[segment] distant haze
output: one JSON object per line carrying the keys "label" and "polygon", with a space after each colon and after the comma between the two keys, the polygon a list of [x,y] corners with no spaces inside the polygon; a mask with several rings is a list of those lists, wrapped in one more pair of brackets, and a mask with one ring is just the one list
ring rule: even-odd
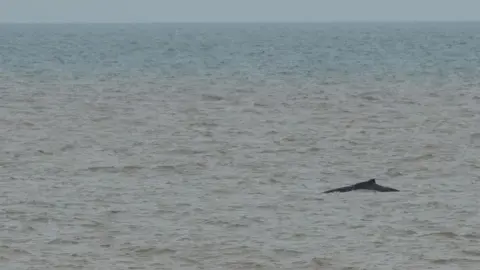
{"label": "distant haze", "polygon": [[294,22],[349,21],[475,21],[480,20],[480,1],[474,0],[363,0],[236,0],[118,0],[0,0],[0,22],[20,22],[24,23],[47,22]]}

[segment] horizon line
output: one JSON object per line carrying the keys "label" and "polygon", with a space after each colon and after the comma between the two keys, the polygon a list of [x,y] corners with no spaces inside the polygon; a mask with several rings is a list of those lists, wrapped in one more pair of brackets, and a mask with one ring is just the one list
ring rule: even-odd
{"label": "horizon line", "polygon": [[476,20],[336,20],[314,21],[299,21],[295,20],[287,21],[103,21],[105,22],[99,21],[0,21],[0,24],[321,24],[344,23],[473,23],[480,22],[480,19]]}

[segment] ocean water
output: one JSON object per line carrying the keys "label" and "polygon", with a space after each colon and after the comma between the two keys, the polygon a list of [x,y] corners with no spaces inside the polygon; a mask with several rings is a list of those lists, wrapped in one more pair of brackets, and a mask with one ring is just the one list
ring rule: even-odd
{"label": "ocean water", "polygon": [[[480,158],[480,23],[336,23],[328,24],[92,24],[64,25],[0,24],[0,263],[2,269],[306,269],[479,269],[480,265]],[[377,183],[402,190],[396,193],[353,192],[338,194],[321,194],[325,190],[365,180],[376,177]]]}

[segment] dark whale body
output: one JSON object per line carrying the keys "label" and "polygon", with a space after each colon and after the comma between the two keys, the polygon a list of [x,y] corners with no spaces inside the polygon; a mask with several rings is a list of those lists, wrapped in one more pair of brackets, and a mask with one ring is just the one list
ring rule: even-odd
{"label": "dark whale body", "polygon": [[342,192],[346,192],[358,190],[369,190],[381,192],[398,192],[399,190],[392,188],[383,186],[376,184],[376,183],[375,179],[370,179],[370,180],[362,182],[352,185],[326,191],[323,193]]}

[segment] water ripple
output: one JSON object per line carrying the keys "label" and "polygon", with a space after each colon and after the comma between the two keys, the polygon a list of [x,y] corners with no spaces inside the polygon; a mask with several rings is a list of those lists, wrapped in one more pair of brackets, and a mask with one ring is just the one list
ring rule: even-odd
{"label": "water ripple", "polygon": [[[478,269],[479,253],[478,217],[479,167],[478,77],[475,30],[467,25],[286,25],[233,26],[229,25],[197,26],[193,25],[43,26],[0,26],[4,72],[0,76],[1,151],[0,156],[0,263],[7,269],[401,269]],[[402,191],[394,194],[360,192],[324,195],[323,190],[371,178]]]}

